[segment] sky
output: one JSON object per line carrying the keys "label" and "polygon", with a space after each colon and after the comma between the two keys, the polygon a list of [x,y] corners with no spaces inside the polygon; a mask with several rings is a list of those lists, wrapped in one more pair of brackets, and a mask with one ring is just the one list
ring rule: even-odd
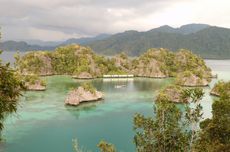
{"label": "sky", "polygon": [[0,0],[0,26],[3,40],[22,40],[37,39],[45,41],[57,41],[72,38],[89,37],[104,33],[112,34],[129,30],[145,31],[164,25],[169,25],[173,27],[179,27],[182,25],[192,23],[203,23],[218,26],[230,28],[230,0]]}

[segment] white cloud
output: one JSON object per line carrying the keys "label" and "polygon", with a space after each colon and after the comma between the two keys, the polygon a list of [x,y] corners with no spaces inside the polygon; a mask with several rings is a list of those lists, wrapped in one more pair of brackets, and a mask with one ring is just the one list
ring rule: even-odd
{"label": "white cloud", "polygon": [[150,0],[118,0],[114,1],[110,0],[54,0],[50,1],[44,0],[0,0],[0,25],[2,29],[4,39],[26,39],[58,40],[72,37],[91,36],[103,33],[112,33],[121,32],[127,30],[138,30],[142,31],[166,24],[173,26],[178,26],[190,23],[204,23],[214,25],[230,27],[230,0]]}

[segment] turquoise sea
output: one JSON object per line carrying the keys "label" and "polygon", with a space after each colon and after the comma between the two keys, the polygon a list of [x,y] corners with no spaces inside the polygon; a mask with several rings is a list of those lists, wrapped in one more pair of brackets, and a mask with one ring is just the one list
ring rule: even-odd
{"label": "turquoise sea", "polygon": [[[0,145],[0,151],[5,152],[73,152],[72,140],[77,139],[82,148],[93,151],[98,151],[96,146],[101,139],[103,139],[116,145],[118,151],[131,152],[135,151],[135,147],[133,143],[133,137],[134,135],[132,122],[134,114],[138,112],[149,116],[153,115],[153,111],[154,99],[157,92],[168,84],[173,83],[173,79],[160,79],[138,78],[127,80],[108,80],[108,81],[101,79],[90,80],[96,88],[105,93],[105,99],[99,102],[93,103],[87,103],[77,107],[64,106],[64,101],[66,96],[70,90],[80,85],[84,81],[74,80],[66,76],[53,76],[49,77],[45,77],[48,83],[47,91],[41,92],[27,92],[21,97],[19,109],[17,113],[8,117],[5,122],[5,127],[2,135],[5,140]],[[218,80],[219,79],[230,80],[230,60],[208,60],[207,63],[218,75]],[[204,118],[212,117],[211,110],[212,100],[214,97],[209,96],[210,89],[217,80],[217,79],[213,79],[209,87],[204,88],[206,93],[202,103],[204,115]],[[114,87],[117,85],[125,85],[125,87],[118,89]]]}

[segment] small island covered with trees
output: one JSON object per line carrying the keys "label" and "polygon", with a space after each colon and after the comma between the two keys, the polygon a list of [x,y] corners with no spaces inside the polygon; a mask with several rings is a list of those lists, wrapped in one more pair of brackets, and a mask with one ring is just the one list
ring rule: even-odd
{"label": "small island covered with trees", "polygon": [[[213,117],[203,120],[202,117],[202,110],[201,101],[204,95],[204,91],[201,87],[209,85],[212,77],[211,70],[205,63],[203,59],[187,50],[183,49],[174,52],[167,49],[159,48],[148,49],[144,54],[134,58],[129,58],[126,54],[122,53],[111,57],[106,57],[96,54],[89,48],[74,44],[55,49],[54,51],[32,51],[22,56],[16,55],[15,68],[11,68],[8,64],[1,64],[0,75],[1,73],[0,90],[2,110],[0,114],[0,130],[3,130],[3,121],[7,115],[16,112],[19,98],[24,90],[41,91],[45,91],[47,85],[44,78],[45,76],[62,75],[66,75],[76,79],[88,79],[101,78],[105,75],[118,75],[131,74],[136,77],[153,78],[174,78],[174,83],[166,86],[159,91],[155,98],[154,112],[154,117],[147,117],[138,113],[134,115],[133,124],[135,134],[134,140],[137,152],[145,152],[160,151],[165,152],[170,151],[189,151],[193,152],[209,151],[213,152],[220,151],[228,151],[229,147],[229,91],[229,82],[219,81],[212,90],[211,94],[220,97],[214,101],[212,108]],[[77,106],[85,102],[98,101],[104,98],[104,94],[96,89],[90,82],[83,83],[66,94],[65,101],[65,105]],[[103,140],[98,145],[99,149],[104,152],[116,152],[115,146]],[[74,150],[79,151],[78,143],[75,143]]]}
{"label": "small island covered with trees", "polygon": [[97,101],[102,99],[103,97],[103,93],[96,90],[96,88],[90,83],[83,83],[81,86],[76,89],[75,89],[71,91],[70,92],[67,96],[65,100],[65,104],[68,105],[76,106],[80,104],[80,103],[93,101]]}
{"label": "small island covered with trees", "polygon": [[[15,68],[11,68],[8,64],[1,64],[0,74],[1,74],[0,88],[1,100],[4,109],[0,114],[0,129],[3,130],[3,123],[5,116],[16,111],[19,98],[24,90],[31,91],[45,91],[47,86],[44,77],[56,75],[67,75],[74,79],[88,79],[103,78],[104,75],[134,75],[134,77],[152,78],[153,79],[173,78],[173,83],[162,88],[155,98],[154,112],[154,117],[147,117],[138,113],[133,116],[133,125],[135,134],[134,141],[137,152],[168,151],[189,151],[193,152],[208,151],[227,151],[229,148],[229,126],[224,123],[229,124],[229,82],[220,81],[216,83],[210,94],[220,97],[213,102],[213,118],[202,120],[202,110],[201,101],[204,95],[204,91],[201,87],[207,86],[211,82],[212,76],[211,69],[207,67],[203,59],[186,49],[181,49],[175,52],[167,49],[159,48],[153,48],[148,50],[143,54],[134,58],[129,58],[126,54],[122,53],[111,57],[106,57],[95,53],[89,48],[73,44],[56,48],[54,51],[35,51],[29,52],[21,56],[18,53],[15,57]],[[72,89],[66,96],[64,101],[65,105],[77,106],[87,102],[101,101],[104,97],[104,93],[100,92],[89,81],[81,84],[76,88]],[[102,152],[115,152],[117,151],[114,145],[101,140],[97,146]],[[73,144],[76,151],[81,151],[77,142]]]}
{"label": "small island covered with trees", "polygon": [[161,78],[175,77],[177,85],[186,86],[207,86],[211,80],[211,76],[212,77],[210,68],[207,67],[203,59],[187,50],[183,49],[174,52],[167,49],[160,48],[158,49],[150,49],[145,53],[138,57],[131,59],[123,53],[117,55],[109,58],[95,54],[90,48],[77,45],[67,45],[69,46],[60,47],[51,52],[49,51],[36,51],[27,53],[21,57],[17,56],[16,65],[22,75],[37,75],[41,76],[58,75],[69,75],[74,78],[85,79],[99,78],[104,76],[102,75],[114,74],[118,75],[127,74],[132,74],[138,77]]}
{"label": "small island covered with trees", "polygon": [[[52,0],[0,0],[0,127],[0,152],[230,152],[230,5],[230,0],[214,0],[210,1],[186,0],[148,0]],[[183,24],[188,21],[193,23]]]}

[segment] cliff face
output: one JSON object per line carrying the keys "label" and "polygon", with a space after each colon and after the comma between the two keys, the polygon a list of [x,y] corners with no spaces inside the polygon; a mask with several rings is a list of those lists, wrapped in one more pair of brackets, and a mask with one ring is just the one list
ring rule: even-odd
{"label": "cliff face", "polygon": [[160,78],[164,78],[168,76],[169,75],[165,74],[162,70],[161,72],[160,65],[161,63],[154,59],[151,59],[153,60],[147,62],[143,61],[138,61],[138,65],[133,69],[132,69],[131,73],[137,76],[142,77]]}
{"label": "cliff face", "polygon": [[170,77],[176,77],[177,82],[179,85],[188,86],[207,86],[210,81],[211,75],[211,71],[205,64],[204,60],[201,58],[191,53],[190,51],[186,50],[179,50],[175,53],[172,52],[166,49],[165,49],[159,48],[161,49],[151,49],[149,50],[144,54],[138,58],[134,59],[132,63],[132,67],[133,67],[131,71],[134,75],[138,76],[151,77],[161,78]]}
{"label": "cliff face", "polygon": [[166,62],[170,62],[174,59],[170,58],[167,58],[173,53],[165,49],[159,48],[161,49],[150,49],[145,53],[139,57],[133,60],[132,65],[132,72],[134,75],[147,77],[162,78],[169,77],[169,70],[166,64],[168,63]]}
{"label": "cliff face", "polygon": [[44,75],[61,74],[71,75],[76,78],[93,78],[102,76],[103,74],[114,73],[126,73],[122,70],[123,66],[116,66],[114,59],[108,59],[102,56],[96,55],[90,48],[77,45],[69,45],[64,47],[60,47],[51,52],[39,51],[34,52],[30,52],[26,54],[22,57],[18,59],[16,63],[22,74],[27,75],[32,74],[36,74],[44,76]]}
{"label": "cliff face", "polygon": [[188,101],[188,99],[184,99],[182,96],[182,94],[184,90],[184,88],[180,86],[174,85],[170,85],[168,86],[159,93],[156,100],[157,102],[160,101],[168,101],[176,103],[187,103]]}
{"label": "cliff face", "polygon": [[210,78],[208,77],[203,77],[204,74],[202,74],[202,77],[201,77],[190,71],[186,71],[184,72],[178,73],[177,77],[176,78],[176,82],[178,85],[191,87],[200,86],[208,86],[209,82],[210,82]]}
{"label": "cliff face", "polygon": [[93,52],[90,48],[77,45],[67,45],[69,46],[60,47],[52,52],[41,52],[43,51],[29,53],[22,57],[17,63],[20,69],[23,74],[30,74],[34,73],[39,75],[43,75],[62,74],[71,75],[75,78],[87,79],[92,78],[100,77],[104,74],[133,74],[140,77],[162,78],[169,77],[176,77],[177,82],[179,85],[190,86],[206,86],[210,81],[211,75],[211,71],[205,64],[204,60],[196,55],[192,54],[191,51],[185,50],[179,50],[175,53],[166,49],[161,48],[155,49],[150,49],[145,53],[138,57],[134,59],[129,59],[126,55],[122,53],[111,58],[107,58],[98,55]]}
{"label": "cliff face", "polygon": [[18,67],[18,68],[22,74],[22,75],[26,75],[37,74],[43,76],[51,75],[53,74],[53,70],[51,57],[49,52],[42,51],[39,51],[35,52],[30,52],[26,54],[22,57],[20,59],[16,60],[16,64]]}
{"label": "cliff face", "polygon": [[207,86],[211,80],[212,75],[211,74],[211,69],[207,67],[203,59],[194,54],[193,54],[189,51],[185,50],[181,50],[177,52],[175,56],[175,60],[174,64],[176,67],[176,83],[183,86]]}
{"label": "cliff face", "polygon": [[115,67],[119,68],[119,69],[125,73],[128,73],[126,74],[130,73],[131,65],[132,65],[131,61],[126,54],[122,53],[119,54],[115,56],[111,59],[112,61],[113,62],[114,62]]}

